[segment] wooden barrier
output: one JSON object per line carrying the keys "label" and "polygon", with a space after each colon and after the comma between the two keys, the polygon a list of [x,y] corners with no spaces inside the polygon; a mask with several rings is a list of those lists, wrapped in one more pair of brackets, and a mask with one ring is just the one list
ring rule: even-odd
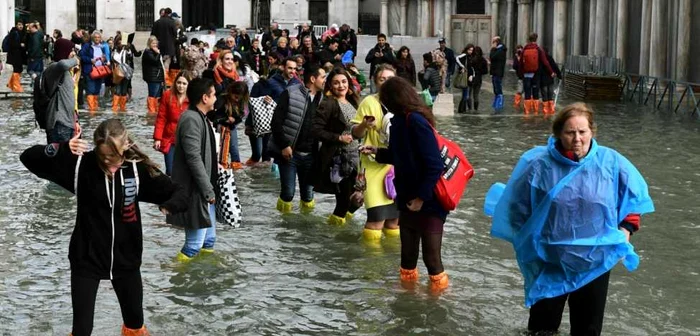
{"label": "wooden barrier", "polygon": [[622,86],[621,78],[617,76],[605,76],[587,75],[567,72],[565,75],[565,88],[567,96],[581,100],[620,100],[620,94]]}

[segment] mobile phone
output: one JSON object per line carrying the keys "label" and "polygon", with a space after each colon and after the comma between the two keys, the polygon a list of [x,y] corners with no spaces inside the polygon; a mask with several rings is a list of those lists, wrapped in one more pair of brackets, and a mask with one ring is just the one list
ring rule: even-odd
{"label": "mobile phone", "polygon": [[365,116],[364,119],[370,122],[375,121],[375,117],[373,116]]}

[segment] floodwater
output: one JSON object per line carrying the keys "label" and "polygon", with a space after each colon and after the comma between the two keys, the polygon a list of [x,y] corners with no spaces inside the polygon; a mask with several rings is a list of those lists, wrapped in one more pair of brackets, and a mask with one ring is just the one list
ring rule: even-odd
{"label": "floodwater", "polygon": [[[385,240],[381,249],[366,247],[360,242],[364,211],[342,228],[324,224],[334,198],[319,194],[313,214],[299,215],[296,201],[294,214],[282,216],[274,209],[279,183],[266,168],[247,168],[236,173],[245,221],[240,228],[219,227],[215,253],[181,266],[173,260],[183,243],[184,232],[165,224],[163,216],[152,205],[143,205],[144,238],[143,273],[145,321],[153,335],[519,335],[526,328],[528,312],[524,306],[522,282],[510,244],[489,237],[490,220],[482,214],[483,196],[493,182],[506,181],[521,152],[546,142],[551,123],[540,116],[523,118],[507,107],[504,116],[490,116],[487,101],[479,114],[439,118],[439,131],[461,144],[477,172],[458,209],[448,217],[442,254],[451,287],[439,297],[428,295],[426,269],[420,264],[421,285],[414,293],[402,289],[398,284],[399,242]],[[700,204],[697,196],[700,192],[700,123],[690,118],[619,103],[593,104],[598,114],[599,144],[615,148],[631,160],[646,178],[658,212],[644,217],[641,231],[631,238],[642,259],[639,269],[631,274],[619,265],[611,277],[604,331],[605,335],[700,335]],[[30,174],[17,159],[25,147],[45,141],[44,134],[34,127],[29,100],[0,100],[0,312],[0,335],[67,335],[71,330],[71,311],[68,245],[75,218],[75,199],[63,190]],[[145,118],[145,87],[138,73],[134,83],[137,98],[128,105],[130,112],[119,114],[133,134],[138,144],[161,163],[163,156],[150,149],[154,121]],[[118,335],[121,324],[119,305],[108,281],[103,281],[98,292],[94,335]],[[92,115],[81,113],[82,126],[90,135],[100,121],[115,116],[109,111]],[[243,160],[251,153],[246,139],[241,138]],[[568,334],[568,313],[562,323],[563,334]]]}

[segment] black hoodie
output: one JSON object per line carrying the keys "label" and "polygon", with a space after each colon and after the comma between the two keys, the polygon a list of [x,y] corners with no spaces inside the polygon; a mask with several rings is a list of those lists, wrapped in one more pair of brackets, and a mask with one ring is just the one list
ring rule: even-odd
{"label": "black hoodie", "polygon": [[[39,177],[54,182],[70,192],[77,194],[77,217],[69,248],[69,258],[72,272],[80,276],[98,279],[112,279],[124,276],[138,270],[141,264],[143,247],[142,230],[139,202],[145,202],[158,204],[172,213],[182,212],[187,209],[188,201],[187,195],[165,175],[160,172],[152,177],[145,164],[126,161],[114,175],[112,182],[99,167],[96,153],[92,151],[85,153],[78,166],[78,157],[71,153],[67,143],[62,143],[54,157],[46,155],[44,145],[33,146],[23,152],[20,159],[27,169]],[[74,192],[76,183],[78,192]]]}

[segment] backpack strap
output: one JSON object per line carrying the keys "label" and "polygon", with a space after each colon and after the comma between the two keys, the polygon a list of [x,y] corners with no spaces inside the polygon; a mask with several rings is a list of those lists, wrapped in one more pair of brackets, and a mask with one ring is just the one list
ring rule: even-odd
{"label": "backpack strap", "polygon": [[82,158],[82,156],[78,156],[78,157],[75,168],[74,179],[74,193],[76,196],[77,198],[78,194],[78,175],[81,162]]}

